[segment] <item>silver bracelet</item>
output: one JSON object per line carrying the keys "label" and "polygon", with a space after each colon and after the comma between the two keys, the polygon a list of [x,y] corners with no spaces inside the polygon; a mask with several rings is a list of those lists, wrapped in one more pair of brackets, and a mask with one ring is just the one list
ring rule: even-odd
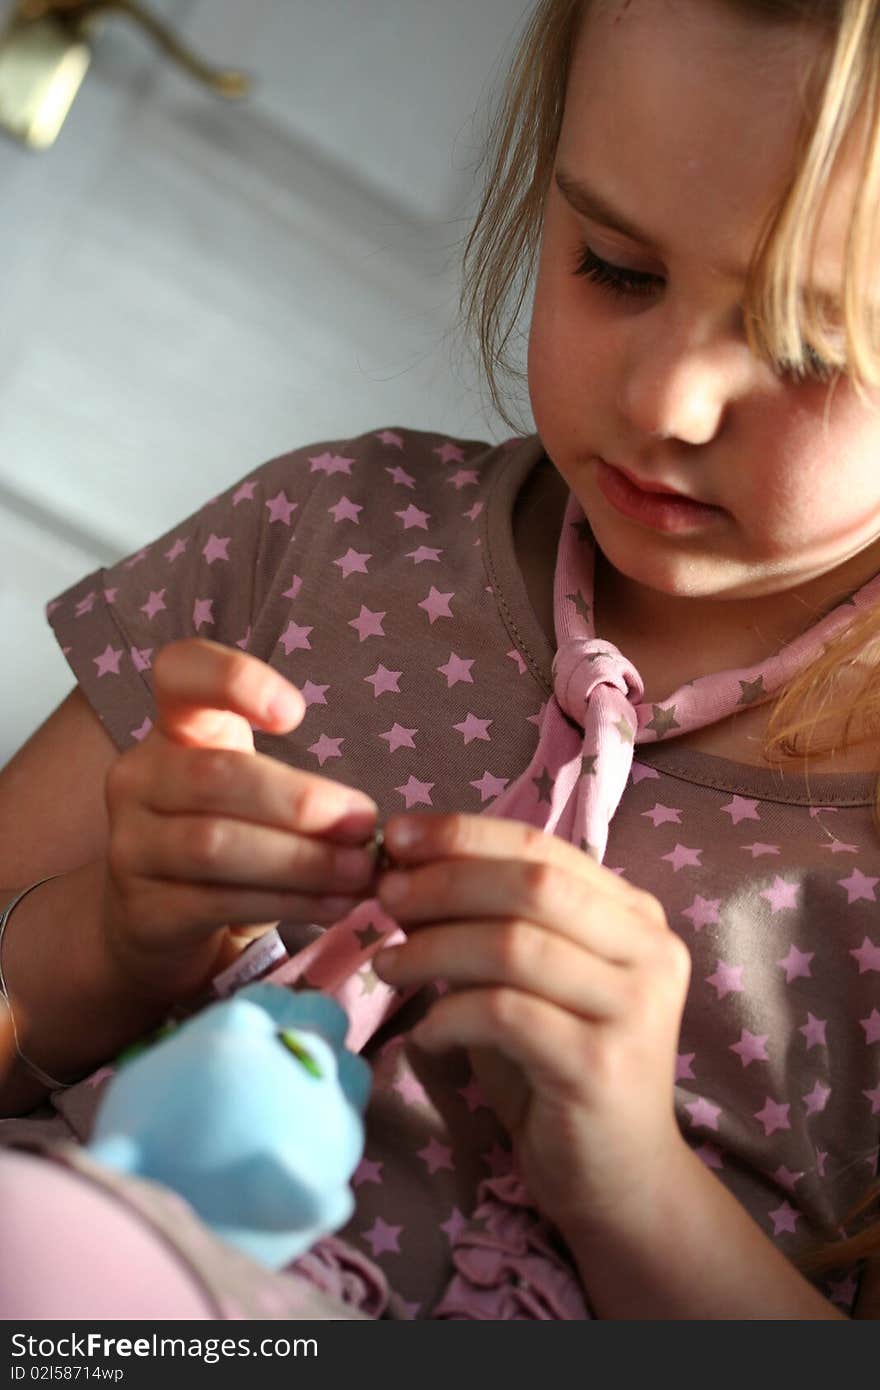
{"label": "silver bracelet", "polygon": [[19,892],[0,912],[0,996],[5,1002],[8,1010],[16,1056],[22,1065],[45,1086],[53,1090],[64,1089],[69,1083],[57,1080],[25,1056],[20,1046],[12,1006],[3,972],[2,961],[3,938],[8,921],[14,909],[29,892],[60,875],[50,875],[32,884]]}

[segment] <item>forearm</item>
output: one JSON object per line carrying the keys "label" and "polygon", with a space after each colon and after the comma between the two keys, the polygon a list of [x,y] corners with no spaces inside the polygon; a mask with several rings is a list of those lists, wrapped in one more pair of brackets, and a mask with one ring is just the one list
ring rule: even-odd
{"label": "forearm", "polygon": [[691,1320],[847,1320],[793,1267],[734,1198],[683,1141],[675,1172],[665,1171],[655,1190],[641,1194],[622,1212],[598,1222],[586,1221],[576,1233],[566,1232],[595,1316],[604,1319]]}
{"label": "forearm", "polygon": [[[99,860],[43,884],[21,900],[10,917],[2,945],[2,963],[22,1049],[42,1070],[64,1081],[74,1080],[115,1055],[120,1049],[162,1020],[170,1001],[137,993],[105,947],[100,929],[105,866]],[[35,1106],[47,1091],[17,1059],[0,1079],[0,1115],[18,1114]],[[16,890],[14,886],[0,896],[0,903],[6,903]]]}

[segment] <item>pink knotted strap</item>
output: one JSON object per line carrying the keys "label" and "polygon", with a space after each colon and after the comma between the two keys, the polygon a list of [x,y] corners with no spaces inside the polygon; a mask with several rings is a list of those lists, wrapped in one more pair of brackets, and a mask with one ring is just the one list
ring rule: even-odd
{"label": "pink knotted strap", "polygon": [[[607,844],[609,826],[629,778],[635,744],[659,741],[718,721],[745,707],[763,703],[819,653],[825,644],[851,622],[857,611],[880,600],[880,575],[763,663],[697,678],[658,703],[642,704],[644,689],[638,671],[612,644],[597,637],[593,625],[594,543],[580,505],[572,494],[566,507],[554,579],[554,614],[557,650],[553,665],[554,691],[542,710],[537,747],[528,767],[483,812],[536,825],[580,847],[601,863]],[[437,1307],[445,1315],[497,1318],[499,1308],[513,1306],[500,1289],[513,1281],[519,1290],[544,1278],[546,1308],[575,1310],[584,1307],[576,1288],[561,1293],[560,1257],[548,1248],[541,1218],[530,1210],[524,1190],[501,1191],[487,1179],[477,1195],[479,1218],[456,1242],[453,1256],[457,1271],[446,1300]],[[349,1046],[358,1050],[407,997],[378,980],[369,968],[370,958],[383,946],[406,938],[375,900],[362,905],[265,978],[280,984],[302,983],[331,992],[350,1013]],[[498,1232],[515,1228],[502,1260],[498,1256]],[[520,1309],[529,1303],[510,1295]],[[557,1314],[583,1318],[584,1311]]]}

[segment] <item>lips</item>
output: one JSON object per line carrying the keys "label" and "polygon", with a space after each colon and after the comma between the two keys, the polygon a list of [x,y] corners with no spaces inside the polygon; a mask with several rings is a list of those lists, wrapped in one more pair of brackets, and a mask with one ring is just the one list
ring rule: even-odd
{"label": "lips", "polygon": [[608,464],[623,474],[633,486],[646,493],[667,495],[680,498],[689,501],[697,501],[678,490],[661,483],[642,479],[620,464]]}

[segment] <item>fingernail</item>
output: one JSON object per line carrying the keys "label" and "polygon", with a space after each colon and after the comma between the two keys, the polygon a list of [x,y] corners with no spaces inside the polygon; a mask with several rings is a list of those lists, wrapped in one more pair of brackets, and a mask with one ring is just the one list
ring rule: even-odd
{"label": "fingernail", "polygon": [[374,830],[378,816],[378,806],[367,798],[353,797],[343,803],[341,816],[334,825],[334,830],[341,832],[354,840],[361,841],[371,835]]}
{"label": "fingernail", "polygon": [[302,697],[291,690],[283,687],[271,697],[266,709],[266,716],[269,721],[289,725],[299,721],[302,714],[303,704]]}
{"label": "fingernail", "polygon": [[386,838],[392,848],[403,849],[411,848],[423,838],[423,831],[421,826],[418,822],[411,820],[399,820],[386,827]]}

